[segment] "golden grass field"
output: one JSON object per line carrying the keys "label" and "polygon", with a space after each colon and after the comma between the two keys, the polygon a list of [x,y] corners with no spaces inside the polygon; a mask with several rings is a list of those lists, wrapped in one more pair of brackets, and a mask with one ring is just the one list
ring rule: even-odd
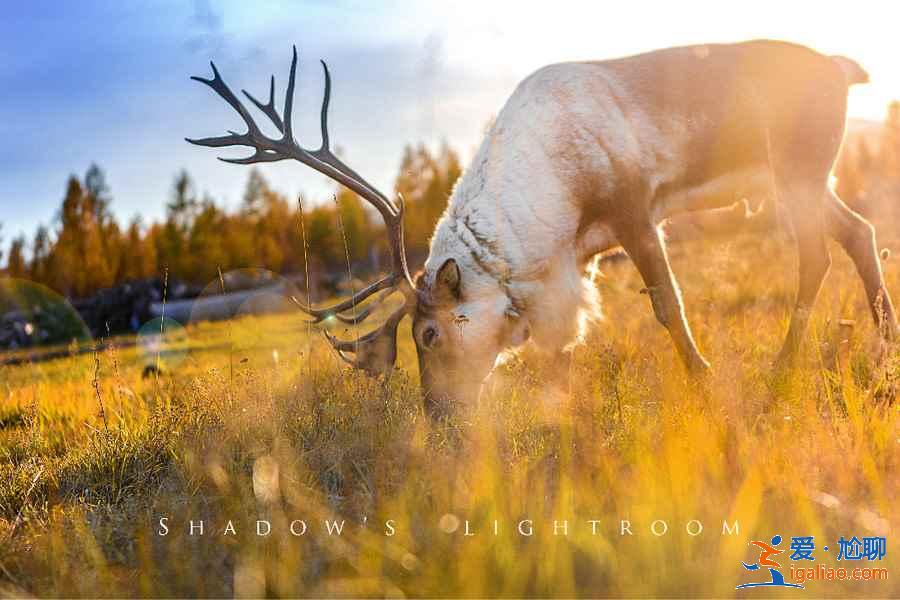
{"label": "golden grass field", "polygon": [[[860,283],[850,263],[835,245],[833,266],[819,299],[801,366],[780,378],[770,368],[786,328],[795,290],[795,253],[788,241],[748,236],[731,241],[682,243],[670,250],[694,330],[715,371],[707,382],[688,381],[666,332],[657,324],[637,273],[627,260],[604,264],[600,281],[606,317],[564,369],[526,351],[501,367],[477,406],[462,407],[440,424],[428,422],[417,396],[414,346],[406,331],[400,332],[403,369],[386,386],[349,372],[314,335],[312,350],[300,315],[279,315],[192,326],[161,357],[163,376],[141,378],[146,359],[132,347],[0,370],[0,595],[75,596],[351,596],[900,597],[900,402],[895,400],[900,364],[889,348],[882,361]],[[889,551],[878,566],[890,569],[890,580],[870,582],[811,581],[805,590],[734,590],[736,584],[765,578],[746,572],[739,562],[756,560],[748,540],[815,535],[817,561],[833,567],[839,536],[885,535]],[[889,287],[900,300],[900,262],[885,262]],[[347,520],[341,536],[327,534],[323,520]],[[188,536],[188,519],[205,520],[204,536]],[[288,523],[302,518],[309,526],[305,536],[292,536]],[[533,521],[533,536],[518,535],[515,525],[524,518]],[[666,520],[670,531],[657,538],[649,529],[656,519]],[[271,535],[255,536],[256,519],[271,521]],[[684,530],[690,520],[701,521],[704,532],[693,538]],[[725,521],[739,521],[739,535],[721,535]],[[568,535],[554,535],[553,520],[568,520]],[[160,516],[169,516],[169,536],[157,536]],[[619,535],[622,519],[630,520],[634,535]],[[385,536],[385,520],[393,520],[396,535]],[[221,535],[230,518],[238,535]],[[600,520],[594,536],[588,519]]]}

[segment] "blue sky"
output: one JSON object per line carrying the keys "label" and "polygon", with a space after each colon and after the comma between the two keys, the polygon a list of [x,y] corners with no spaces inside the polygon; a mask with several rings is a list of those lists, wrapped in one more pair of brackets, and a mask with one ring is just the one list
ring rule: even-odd
{"label": "blue sky", "polygon": [[[234,91],[244,88],[263,96],[272,72],[282,94],[289,65],[291,44],[297,44],[301,58],[295,117],[296,136],[308,146],[318,146],[317,113],[323,86],[319,57],[328,61],[334,80],[331,114],[331,136],[350,164],[384,190],[389,190],[405,143],[419,141],[435,144],[444,139],[470,157],[486,125],[521,78],[544,64],[565,60],[598,59],[678,44],[769,37],[805,42],[825,52],[846,54],[860,61],[871,72],[874,84],[852,91],[850,115],[880,120],[888,99],[900,97],[900,48],[893,14],[884,13],[887,2],[819,3],[763,0],[752,3],[708,2],[551,2],[533,6],[514,2],[236,2],[127,1],[31,2],[5,3],[0,21],[0,168],[0,219],[5,245],[12,236],[53,220],[70,173],[82,175],[92,161],[104,167],[112,190],[114,214],[123,222],[140,213],[146,220],[161,218],[175,172],[186,167],[199,187],[225,206],[234,206],[241,196],[248,169],[215,161],[216,151],[189,146],[182,138],[217,135],[241,122],[209,89],[188,79],[190,75],[208,75],[211,58]],[[288,162],[263,166],[262,171],[278,191],[326,196],[332,186],[320,175]]]}

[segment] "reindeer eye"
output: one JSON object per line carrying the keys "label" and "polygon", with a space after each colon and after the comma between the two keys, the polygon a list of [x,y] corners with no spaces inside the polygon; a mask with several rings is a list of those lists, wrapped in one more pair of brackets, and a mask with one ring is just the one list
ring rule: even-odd
{"label": "reindeer eye", "polygon": [[425,328],[422,334],[422,342],[425,347],[431,347],[434,343],[438,337],[437,330],[433,327],[430,326]]}

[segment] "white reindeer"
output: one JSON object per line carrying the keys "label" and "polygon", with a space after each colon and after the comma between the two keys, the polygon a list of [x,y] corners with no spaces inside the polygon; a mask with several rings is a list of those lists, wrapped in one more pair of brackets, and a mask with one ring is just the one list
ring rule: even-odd
{"label": "white reindeer", "polygon": [[789,329],[778,359],[780,366],[790,363],[803,336],[814,301],[831,262],[824,234],[834,237],[852,258],[864,283],[873,316],[884,336],[892,339],[897,329],[893,306],[883,280],[872,226],[843,203],[829,186],[829,178],[844,132],[848,86],[869,80],[865,71],[849,58],[825,56],[801,46],[772,40],[666,49],[616,60],[545,66],[522,82],[502,109],[470,165],[457,184],[432,239],[430,254],[416,282],[409,276],[403,244],[402,201],[391,202],[330,152],[327,125],[330,79],[326,66],[321,149],[308,151],[297,144],[290,130],[296,59],[295,49],[282,119],[274,106],[274,79],[267,105],[246,94],[283,134],[278,140],[265,136],[213,68],[214,79],[202,79],[237,110],[249,128],[246,133],[189,141],[211,147],[242,145],[256,149],[251,157],[227,161],[242,164],[294,158],[347,186],[374,205],[384,218],[393,256],[392,272],[346,301],[323,309],[300,306],[317,321],[333,316],[348,324],[364,321],[377,301],[358,314],[353,310],[373,293],[400,290],[407,301],[379,328],[356,341],[329,340],[346,361],[373,374],[391,370],[396,357],[396,326],[405,315],[411,315],[427,407],[444,397],[471,399],[501,352],[531,339],[547,351],[559,350],[576,339],[580,321],[597,313],[596,290],[584,276],[592,258],[603,251],[620,245],[635,263],[644,281],[657,319],[667,328],[684,363],[694,373],[709,368],[694,342],[658,225],[676,213],[725,207],[743,198],[771,195],[791,219],[799,254],[799,289]]}

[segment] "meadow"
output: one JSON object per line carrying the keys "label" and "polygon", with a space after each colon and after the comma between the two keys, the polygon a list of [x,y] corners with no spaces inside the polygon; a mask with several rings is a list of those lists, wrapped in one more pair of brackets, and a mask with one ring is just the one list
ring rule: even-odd
{"label": "meadow", "polygon": [[[427,419],[418,396],[415,350],[406,328],[401,331],[400,370],[387,381],[374,381],[346,369],[298,313],[190,325],[156,355],[126,344],[49,362],[0,367],[0,595],[75,596],[491,596],[730,597],[735,596],[900,597],[897,539],[900,515],[900,404],[896,399],[900,355],[879,345],[853,265],[832,245],[833,267],[820,295],[802,359],[795,371],[775,376],[771,364],[786,330],[795,289],[795,253],[790,241],[746,234],[730,240],[673,243],[671,255],[698,343],[715,367],[709,379],[699,382],[688,379],[666,332],[655,320],[639,276],[627,259],[604,262],[599,279],[605,315],[563,369],[526,348],[499,368],[476,406],[459,407],[437,423]],[[766,579],[740,566],[757,558],[747,541],[775,536],[814,536],[816,563],[835,566],[838,537],[886,536],[888,553],[879,563],[852,563],[891,569],[888,581],[810,581],[800,590],[735,591],[736,584]],[[884,264],[889,287],[900,300],[900,267],[890,258]],[[190,520],[204,521],[204,535],[190,535]],[[329,534],[326,522],[345,522],[341,535]],[[257,519],[271,524],[270,535],[256,535]],[[158,360],[162,373],[144,376],[144,368]],[[723,522],[740,530],[723,536]],[[236,535],[224,535],[230,519]],[[624,520],[634,535],[621,534]]]}

